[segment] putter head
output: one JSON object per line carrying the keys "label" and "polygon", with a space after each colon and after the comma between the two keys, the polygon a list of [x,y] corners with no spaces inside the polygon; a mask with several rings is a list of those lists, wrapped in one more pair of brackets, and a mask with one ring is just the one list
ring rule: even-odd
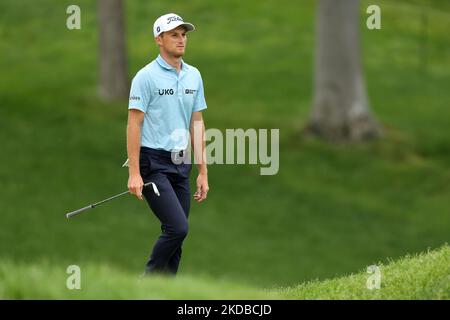
{"label": "putter head", "polygon": [[159,197],[160,195],[158,188],[157,188],[155,183],[152,182],[151,185],[152,183],[153,190],[155,194]]}
{"label": "putter head", "polygon": [[161,196],[160,195],[159,191],[155,183],[153,182],[148,182],[144,184],[144,187],[146,187],[150,185],[152,186],[154,192],[157,196]]}

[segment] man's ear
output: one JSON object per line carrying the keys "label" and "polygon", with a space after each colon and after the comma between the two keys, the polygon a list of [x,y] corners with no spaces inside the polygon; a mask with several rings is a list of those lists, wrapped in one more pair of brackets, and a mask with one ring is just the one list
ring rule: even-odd
{"label": "man's ear", "polygon": [[156,44],[161,45],[162,45],[162,34],[161,34],[159,35],[155,38],[155,40]]}

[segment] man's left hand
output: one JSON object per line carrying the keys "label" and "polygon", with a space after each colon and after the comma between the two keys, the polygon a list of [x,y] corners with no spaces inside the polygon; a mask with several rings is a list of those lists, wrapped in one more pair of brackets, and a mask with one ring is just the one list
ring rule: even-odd
{"label": "man's left hand", "polygon": [[197,186],[197,190],[194,194],[194,199],[199,203],[206,199],[208,191],[209,191],[208,180],[207,174],[203,173],[200,173],[197,178],[196,184]]}

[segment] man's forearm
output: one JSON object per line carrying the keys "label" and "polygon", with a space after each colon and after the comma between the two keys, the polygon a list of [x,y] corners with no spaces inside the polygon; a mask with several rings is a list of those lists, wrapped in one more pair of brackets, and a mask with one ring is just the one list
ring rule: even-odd
{"label": "man's forearm", "polygon": [[202,141],[201,146],[201,151],[200,149],[201,157],[202,161],[197,163],[197,168],[199,173],[202,174],[207,174],[207,170],[206,155],[206,145],[205,141]]}
{"label": "man's forearm", "polygon": [[205,163],[201,163],[203,164],[197,164],[197,167],[199,174],[207,174],[207,164]]}
{"label": "man's forearm", "polygon": [[193,127],[191,127],[191,144],[193,148],[195,162],[197,166],[199,173],[203,174],[207,174],[206,151],[206,142],[204,138],[205,132],[205,128],[204,124],[203,119],[195,120]]}
{"label": "man's forearm", "polygon": [[130,176],[140,174],[139,163],[140,148],[141,132],[141,127],[135,124],[128,124],[127,129],[127,148],[129,171]]}

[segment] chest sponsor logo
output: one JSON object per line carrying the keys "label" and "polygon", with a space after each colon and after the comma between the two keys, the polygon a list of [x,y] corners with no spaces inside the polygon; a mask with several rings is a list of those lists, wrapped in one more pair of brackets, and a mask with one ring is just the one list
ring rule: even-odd
{"label": "chest sponsor logo", "polygon": [[193,94],[198,90],[189,89],[185,89],[185,94]]}
{"label": "chest sponsor logo", "polygon": [[158,89],[158,91],[159,95],[163,96],[164,95],[172,95],[174,94],[174,90],[172,89]]}

